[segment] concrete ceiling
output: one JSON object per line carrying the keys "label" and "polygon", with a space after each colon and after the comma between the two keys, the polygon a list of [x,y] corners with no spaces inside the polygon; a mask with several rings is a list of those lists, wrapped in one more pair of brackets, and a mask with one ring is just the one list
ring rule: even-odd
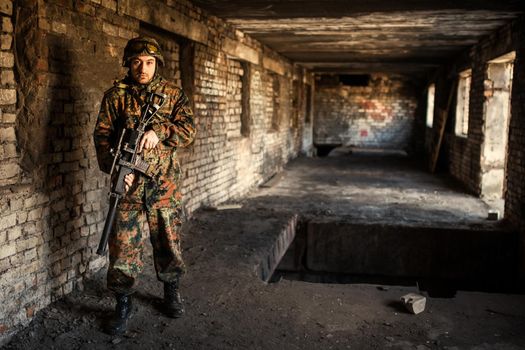
{"label": "concrete ceiling", "polygon": [[260,0],[252,1],[230,0],[192,0],[196,5],[225,20],[292,60],[318,72],[362,73],[389,72],[404,74],[422,74],[427,73],[475,43],[481,38],[520,15],[523,4],[518,0],[475,0],[465,1],[437,0],[433,1],[413,0],[326,0],[322,1],[300,0]]}

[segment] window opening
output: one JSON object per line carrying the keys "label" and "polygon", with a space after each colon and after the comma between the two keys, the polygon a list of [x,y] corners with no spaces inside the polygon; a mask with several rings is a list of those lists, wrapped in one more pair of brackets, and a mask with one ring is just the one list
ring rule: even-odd
{"label": "window opening", "polygon": [[426,123],[427,127],[432,128],[433,124],[434,109],[435,91],[435,84],[431,84],[428,88],[427,93],[427,106],[426,119]]}
{"label": "window opening", "polygon": [[366,74],[341,74],[343,75],[339,75],[339,80],[341,84],[348,86],[358,86],[365,87],[369,85],[370,77],[370,75]]}
{"label": "window opening", "polygon": [[455,131],[455,135],[465,137],[468,135],[469,109],[471,79],[472,71],[469,69],[464,71],[459,74],[459,79],[457,91],[456,116]]}

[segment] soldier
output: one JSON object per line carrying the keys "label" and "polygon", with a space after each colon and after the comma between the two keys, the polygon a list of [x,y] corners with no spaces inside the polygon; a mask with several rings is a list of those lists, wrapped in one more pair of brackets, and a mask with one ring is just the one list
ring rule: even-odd
{"label": "soldier", "polygon": [[144,221],[148,223],[154,255],[154,263],[158,279],[164,283],[164,311],[169,317],[176,318],[185,314],[179,290],[179,278],[185,269],[180,246],[182,199],[180,186],[181,172],[176,153],[177,148],[188,146],[194,140],[195,128],[193,115],[188,99],[182,90],[159,75],[158,68],[165,63],[157,40],[145,37],[130,39],[124,50],[123,66],[130,69],[124,79],[115,81],[114,86],[105,92],[94,131],[94,138],[99,166],[102,171],[109,173],[113,159],[109,149],[114,147],[122,128],[135,128],[141,113],[141,107],[145,102],[146,93],[151,91],[166,94],[167,98],[155,117],[149,124],[139,144],[139,150],[153,171],[151,177],[131,174],[125,178],[127,193],[119,205],[114,227],[109,240],[109,266],[107,276],[107,288],[115,293],[116,303],[115,313],[107,325],[107,332],[111,334],[123,334],[126,330],[128,318],[132,310],[131,296],[137,284],[137,278],[143,267],[143,233]]}

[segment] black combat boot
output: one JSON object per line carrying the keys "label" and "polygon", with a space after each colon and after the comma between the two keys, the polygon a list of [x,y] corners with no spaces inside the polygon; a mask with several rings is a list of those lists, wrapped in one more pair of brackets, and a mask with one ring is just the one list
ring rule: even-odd
{"label": "black combat boot", "polygon": [[130,295],[115,294],[116,303],[115,312],[111,319],[107,323],[106,331],[111,335],[121,335],[125,333],[127,328],[127,322],[130,315],[132,311],[132,303]]}
{"label": "black combat boot", "polygon": [[171,282],[164,282],[164,313],[168,316],[172,318],[178,318],[184,315],[185,311],[179,291],[179,277],[175,281]]}

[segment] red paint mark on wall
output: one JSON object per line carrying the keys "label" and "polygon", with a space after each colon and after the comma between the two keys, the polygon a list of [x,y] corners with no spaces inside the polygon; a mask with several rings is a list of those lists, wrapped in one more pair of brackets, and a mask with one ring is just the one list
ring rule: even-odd
{"label": "red paint mark on wall", "polygon": [[361,130],[360,132],[360,136],[363,137],[367,137],[368,135],[368,131],[366,130]]}

